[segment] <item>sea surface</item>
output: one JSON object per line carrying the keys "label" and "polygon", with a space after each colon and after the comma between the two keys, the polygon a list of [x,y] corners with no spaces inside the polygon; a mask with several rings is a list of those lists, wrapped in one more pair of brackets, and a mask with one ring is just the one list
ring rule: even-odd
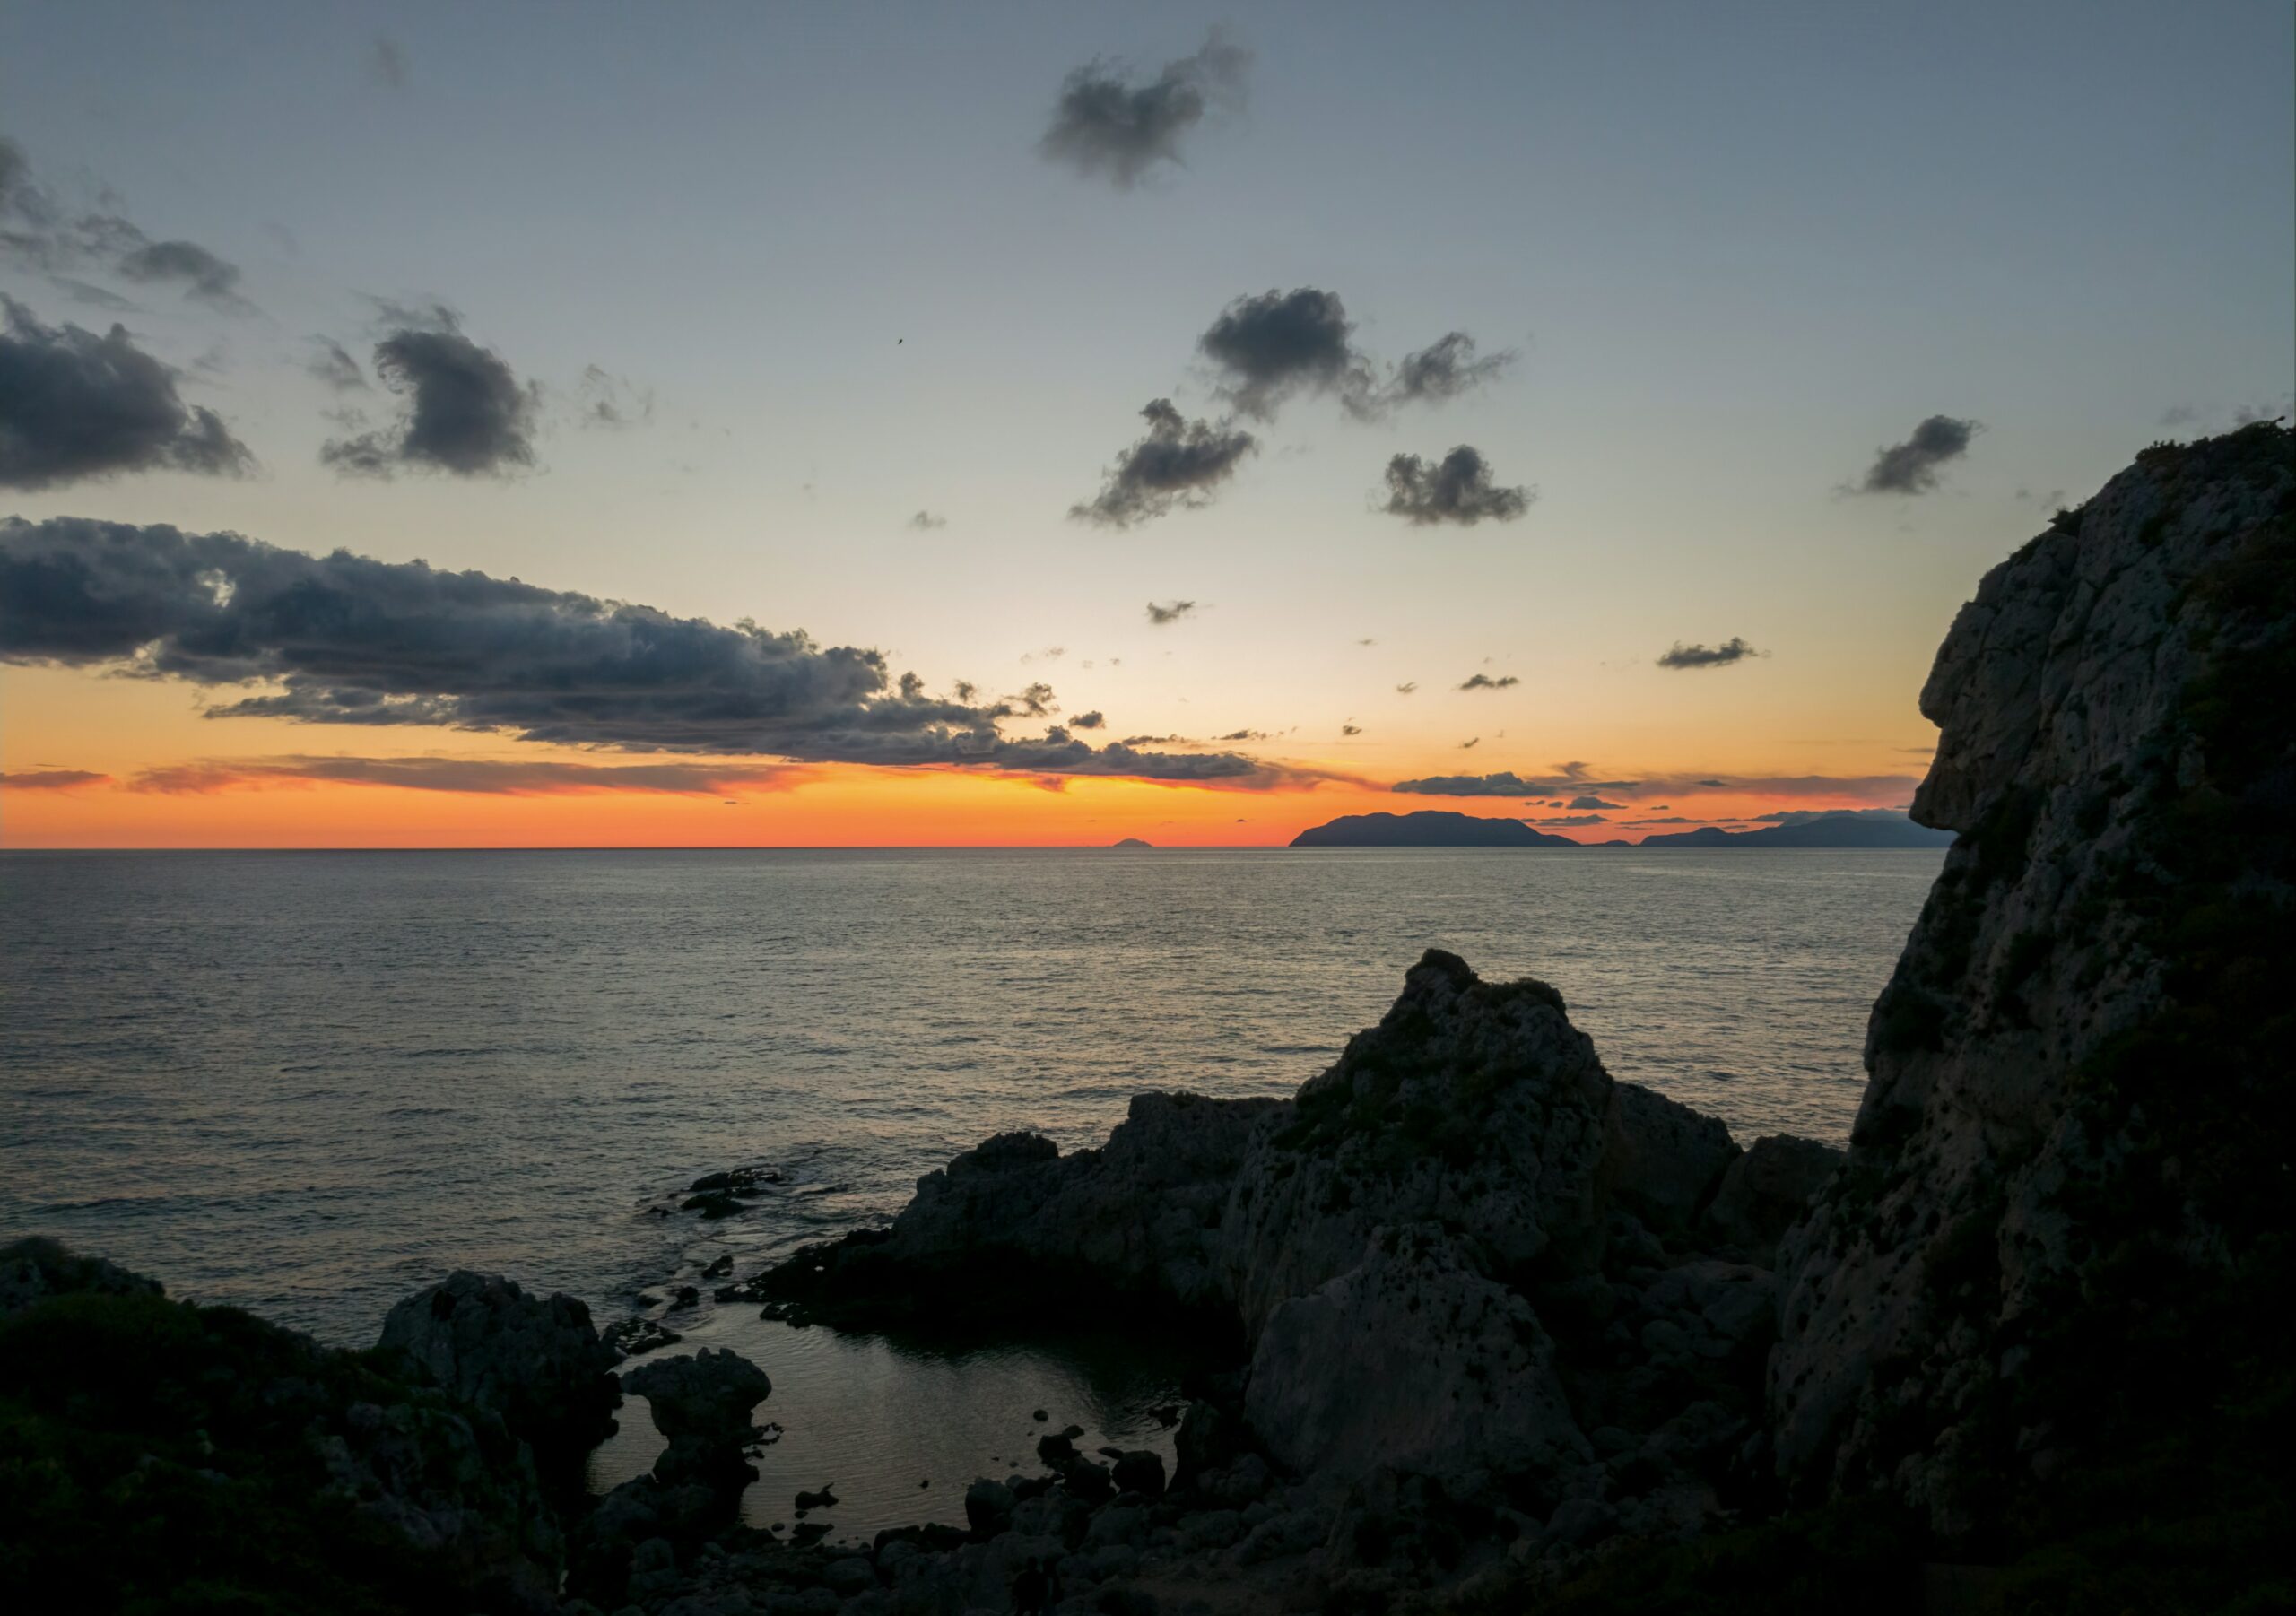
{"label": "sea surface", "polygon": [[[761,1415],[782,1425],[749,1513],[784,1519],[791,1490],[838,1481],[840,1531],[960,1514],[963,1480],[1033,1450],[1036,1405],[1106,1441],[1167,1446],[1151,1411],[1170,1396],[1186,1351],[1103,1341],[1090,1318],[1035,1320],[1058,1340],[964,1351],[762,1324],[747,1307],[669,1308],[670,1290],[725,1254],[742,1277],[799,1244],[889,1217],[924,1173],[995,1131],[1034,1127],[1070,1148],[1099,1142],[1139,1090],[1286,1095],[1385,1011],[1423,948],[1449,948],[1492,979],[1535,974],[1555,986],[1616,1078],[1646,1083],[1724,1119],[1741,1140],[1779,1130],[1840,1142],[1857,1110],[1866,1016],[1943,861],[1940,851],[1239,850],[0,854],[0,1235],[46,1232],[161,1279],[177,1297],[240,1305],[342,1345],[369,1345],[393,1300],[462,1266],[583,1297],[604,1323],[643,1310],[700,1342],[739,1345],[777,1381]],[[709,1224],[674,1206],[697,1175],[760,1162],[784,1177],[748,1215]],[[631,1412],[598,1461],[601,1485],[645,1467],[657,1444]]]}

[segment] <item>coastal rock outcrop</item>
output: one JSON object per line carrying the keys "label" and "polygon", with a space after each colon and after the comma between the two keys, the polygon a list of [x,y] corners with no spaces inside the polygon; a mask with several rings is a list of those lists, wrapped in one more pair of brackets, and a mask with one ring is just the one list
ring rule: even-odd
{"label": "coastal rock outcrop", "polygon": [[586,1304],[562,1293],[535,1297],[503,1277],[457,1270],[446,1280],[401,1300],[387,1314],[378,1343],[456,1395],[500,1413],[513,1432],[530,1442],[546,1471],[578,1459],[616,1428],[612,1415],[621,1394],[613,1371],[622,1356],[594,1327]]}
{"label": "coastal rock outcrop", "polygon": [[669,1444],[654,1466],[654,1476],[666,1486],[691,1481],[736,1491],[757,1473],[743,1459],[743,1451],[761,1435],[751,1419],[752,1411],[770,1394],[771,1381],[766,1374],[734,1351],[705,1349],[691,1356],[652,1360],[622,1377],[625,1390],[648,1399],[651,1421]]}
{"label": "coastal rock outcrop", "polygon": [[1944,642],[1920,703],[1944,733],[1913,815],[1961,833],[1870,1021],[1867,1090],[1846,1164],[1785,1243],[1786,1313],[1769,1380],[1779,1472],[1799,1498],[1893,1493],[1948,1539],[1996,1532],[2070,1473],[2092,1473],[2085,1513],[2138,1507],[2109,1486],[2144,1494],[2143,1509],[2201,1511],[2285,1466],[2284,1451],[2260,1460],[2222,1407],[2285,1405],[2291,1385],[2276,1326],[2291,1301],[2289,977],[2296,963],[2296,458],[2286,430],[2268,422],[2191,446],[2160,445],[1987,575]]}

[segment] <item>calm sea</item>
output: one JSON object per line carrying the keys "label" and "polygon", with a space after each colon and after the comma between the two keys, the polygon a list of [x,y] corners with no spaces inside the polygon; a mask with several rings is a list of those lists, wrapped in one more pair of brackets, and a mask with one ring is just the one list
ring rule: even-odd
{"label": "calm sea", "polygon": [[[393,1299],[463,1265],[580,1295],[608,1318],[724,1252],[744,1275],[774,1253],[897,1211],[918,1176],[995,1130],[1032,1126],[1070,1147],[1098,1142],[1138,1090],[1177,1087],[1217,1095],[1286,1094],[1385,1010],[1421,949],[1448,947],[1492,978],[1535,974],[1555,985],[1616,1077],[1649,1084],[1725,1119],[1741,1139],[1780,1129],[1839,1142],[1855,1116],[1866,1015],[1943,860],[1938,851],[1546,852],[1420,849],[1186,851],[456,852],[0,855],[0,1233],[48,1232],[163,1279],[174,1295],[240,1304],[342,1344],[368,1344]],[[787,1180],[749,1216],[715,1224],[648,1212],[701,1172],[758,1161]],[[815,1333],[761,1360],[781,1383],[791,1354],[843,1354],[830,1375],[850,1400],[874,1347]],[[934,1401],[912,1361],[870,1396]],[[1076,1397],[1112,1431],[1124,1417],[1079,1380]],[[778,1389],[768,1410],[788,1425],[798,1407]],[[1013,1397],[1047,1394],[1023,1373]]]}

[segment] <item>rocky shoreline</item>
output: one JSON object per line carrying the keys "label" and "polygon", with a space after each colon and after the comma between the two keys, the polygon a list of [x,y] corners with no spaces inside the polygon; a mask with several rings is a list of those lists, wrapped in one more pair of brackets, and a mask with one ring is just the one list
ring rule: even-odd
{"label": "rocky shoreline", "polygon": [[[1173,1451],[1084,1450],[1047,1420],[1034,1465],[966,1489],[965,1525],[894,1529],[850,1545],[804,1522],[785,1533],[739,1524],[770,1377],[731,1352],[676,1353],[671,1332],[600,1334],[581,1302],[461,1273],[398,1305],[370,1352],[335,1352],[233,1311],[168,1302],[150,1282],[37,1240],[0,1250],[0,1563],[30,1586],[74,1577],[94,1609],[204,1588],[163,1608],[615,1613],[1348,1611],[2284,1609],[2296,1594],[2284,1548],[2292,1217],[2286,977],[2296,962],[2296,474],[2288,431],[2268,422],[2192,446],[2159,446],[1989,575],[1943,646],[1921,705],[1944,733],[1914,817],[1960,835],[1869,1028],[1869,1089],[1848,1152],[1779,1135],[1740,1145],[1714,1120],[1610,1074],[1548,985],[1488,982],[1437,950],[1411,968],[1393,1009],[1287,1101],[1143,1094],[1100,1150],[1001,1134],[927,1176],[892,1225],[805,1249],[759,1275],[709,1274],[720,1299],[842,1330],[996,1329],[1046,1312],[1197,1328],[1230,1366],[1189,1387]],[[590,1499],[579,1474],[624,1392],[642,1396],[665,1446],[652,1472]],[[731,1216],[763,1169],[695,1185],[688,1211]]]}

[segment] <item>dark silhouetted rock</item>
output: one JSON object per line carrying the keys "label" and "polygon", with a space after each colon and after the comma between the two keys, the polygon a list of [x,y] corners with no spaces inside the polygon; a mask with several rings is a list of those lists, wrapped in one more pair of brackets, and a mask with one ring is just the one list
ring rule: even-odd
{"label": "dark silhouetted rock", "polygon": [[1580,845],[1568,838],[1535,830],[1518,818],[1480,817],[1450,811],[1418,811],[1399,815],[1383,812],[1344,816],[1300,832],[1289,845],[1297,847],[1560,847],[1575,848]]}
{"label": "dark silhouetted rock", "polygon": [[654,1427],[668,1440],[668,1447],[654,1465],[654,1475],[667,1486],[689,1481],[717,1488],[736,1490],[756,1473],[743,1459],[743,1453],[760,1435],[751,1418],[752,1410],[770,1394],[772,1385],[765,1373],[732,1351],[704,1349],[694,1356],[654,1360],[622,1376],[624,1390],[647,1398]]}

